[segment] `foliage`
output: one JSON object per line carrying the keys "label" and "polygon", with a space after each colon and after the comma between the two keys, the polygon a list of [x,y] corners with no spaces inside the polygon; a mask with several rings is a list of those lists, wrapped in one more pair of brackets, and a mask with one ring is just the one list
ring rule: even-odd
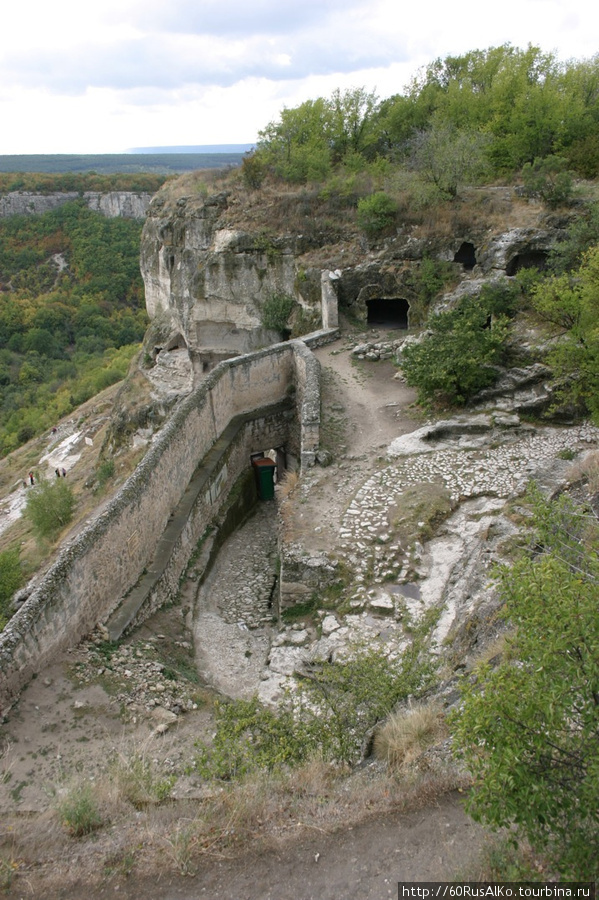
{"label": "foliage", "polygon": [[[478,179],[487,167],[494,175],[520,172],[524,165],[544,165],[544,160],[559,157],[567,160],[567,167],[583,177],[594,178],[599,166],[599,137],[597,133],[597,88],[599,84],[599,58],[561,63],[553,53],[545,53],[531,44],[523,50],[506,44],[433,61],[414,78],[405,92],[380,101],[362,87],[307,101],[294,109],[286,109],[261,132],[257,152],[267,168],[279,177],[296,182],[323,180],[351,158],[354,171],[359,158],[369,163],[380,158],[396,164],[410,160],[430,178],[444,196],[454,197],[463,183]],[[568,193],[567,178],[559,174],[550,193],[552,203],[561,191]]]}
{"label": "foliage", "polygon": [[82,837],[95,831],[103,825],[102,817],[91,787],[88,783],[74,787],[57,802],[57,812],[62,823],[74,837]]}
{"label": "foliage", "polygon": [[25,515],[30,519],[34,533],[38,539],[54,539],[65,526],[71,521],[75,502],[72,490],[64,478],[60,478],[55,481],[51,481],[41,478],[36,485],[28,489],[25,510]]}
{"label": "foliage", "polygon": [[261,312],[262,325],[265,329],[283,333],[288,329],[289,318],[295,306],[295,301],[293,297],[287,294],[273,294],[266,299],[262,307]]}
{"label": "foliage", "polygon": [[427,325],[428,331],[420,342],[405,347],[402,353],[401,366],[408,384],[417,388],[420,402],[424,404],[432,402],[461,405],[479,391],[493,383],[496,378],[496,366],[503,360],[507,325],[504,316],[493,317],[481,299],[465,297],[458,306],[429,317]]}
{"label": "foliage", "polygon": [[599,415],[599,245],[584,253],[579,269],[575,272],[551,277],[540,282],[533,291],[532,302],[537,312],[563,334],[562,339],[554,346],[549,355],[549,362],[557,376],[563,379],[559,399],[583,406],[596,419]]}
{"label": "foliage", "polygon": [[252,189],[259,189],[263,183],[266,173],[266,168],[260,156],[254,152],[246,153],[242,161],[241,168],[242,179],[247,188]]}
{"label": "foliage", "polygon": [[484,174],[486,167],[485,149],[489,140],[481,133],[457,128],[453,123],[440,125],[433,123],[428,129],[416,133],[410,141],[410,165],[438,190],[441,196],[452,199],[457,196],[460,188],[465,184],[477,181]]}
{"label": "foliage", "polygon": [[397,213],[397,205],[393,199],[383,191],[380,191],[360,199],[357,206],[357,218],[358,224],[369,236],[375,237],[388,230],[395,224]]}
{"label": "foliage", "polygon": [[511,659],[493,670],[483,666],[474,682],[463,684],[463,705],[453,719],[454,742],[475,778],[467,805],[475,818],[498,828],[513,825],[536,847],[547,851],[563,877],[591,879],[599,876],[599,740],[599,554],[599,522],[565,498],[553,503],[533,494],[536,530],[533,554],[502,570],[500,583],[507,619],[517,630],[511,643]]}
{"label": "foliage", "polygon": [[599,243],[599,204],[595,202],[587,205],[567,227],[565,238],[557,243],[551,250],[549,258],[549,267],[554,274],[560,274],[580,267],[584,253]]}
{"label": "foliage", "polygon": [[551,156],[544,159],[535,159],[533,163],[526,163],[521,171],[526,194],[530,196],[539,196],[549,208],[553,209],[569,203],[572,197],[573,187],[573,177],[567,169],[567,161],[561,157]]}
{"label": "foliage", "polygon": [[343,661],[315,663],[308,674],[301,678],[297,690],[292,691],[276,712],[262,705],[257,698],[216,704],[216,733],[211,747],[200,747],[194,765],[203,776],[230,779],[257,769],[273,769],[282,765],[295,766],[316,755],[331,760],[353,764],[359,760],[376,724],[386,716],[397,702],[422,690],[430,680],[431,668],[421,657],[421,644],[418,637],[400,660],[393,662],[375,648],[358,648],[352,658]]}
{"label": "foliage", "polygon": [[43,431],[82,402],[125,376],[137,342],[142,340],[147,322],[139,264],[140,223],[124,219],[107,219],[75,201],[42,216],[16,216],[0,219],[0,283],[3,288],[3,302],[0,311],[0,382],[3,388],[0,403],[0,453],[4,454]]}
{"label": "foliage", "polygon": [[0,552],[0,630],[4,627],[11,615],[9,604],[14,593],[18,590],[22,583],[23,577],[18,550],[14,549]]}

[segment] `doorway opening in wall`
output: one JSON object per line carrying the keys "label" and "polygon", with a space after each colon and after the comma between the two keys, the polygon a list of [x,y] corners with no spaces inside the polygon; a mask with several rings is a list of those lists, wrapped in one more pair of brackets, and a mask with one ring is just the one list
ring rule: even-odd
{"label": "doorway opening in wall", "polygon": [[409,303],[406,299],[396,298],[376,298],[366,301],[367,313],[367,324],[394,329],[408,329],[409,325],[409,311],[410,307]]}

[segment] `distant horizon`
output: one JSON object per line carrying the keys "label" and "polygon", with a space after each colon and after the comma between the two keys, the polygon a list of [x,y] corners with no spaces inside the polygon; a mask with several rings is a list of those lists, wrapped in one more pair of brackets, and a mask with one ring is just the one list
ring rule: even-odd
{"label": "distant horizon", "polygon": [[0,153],[0,159],[6,158],[41,157],[53,157],[57,158],[72,157],[106,156],[141,155],[153,154],[158,155],[206,154],[236,154],[248,152],[255,148],[256,143],[230,143],[198,145],[182,145],[130,148],[118,151],[102,152],[81,152],[77,151],[61,152],[42,152]]}

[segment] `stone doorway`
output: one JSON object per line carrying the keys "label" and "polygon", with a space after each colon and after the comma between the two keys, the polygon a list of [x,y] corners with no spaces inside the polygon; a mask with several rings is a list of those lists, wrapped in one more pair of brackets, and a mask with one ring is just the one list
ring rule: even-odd
{"label": "stone doorway", "polygon": [[366,301],[367,313],[367,323],[370,325],[401,329],[408,329],[409,325],[409,311],[410,307],[409,303],[406,299],[396,298],[374,298]]}

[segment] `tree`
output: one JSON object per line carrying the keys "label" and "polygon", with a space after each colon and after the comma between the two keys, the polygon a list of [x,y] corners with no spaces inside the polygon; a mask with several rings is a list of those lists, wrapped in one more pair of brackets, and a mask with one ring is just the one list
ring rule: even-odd
{"label": "tree", "polygon": [[25,514],[30,520],[35,534],[39,539],[53,539],[71,520],[74,507],[74,496],[70,487],[62,477],[54,482],[41,478],[36,486],[28,490]]}
{"label": "tree", "polygon": [[422,174],[425,179],[435,185],[442,196],[449,198],[456,197],[461,186],[478,180],[486,169],[485,150],[489,140],[482,133],[469,130],[457,129],[453,124],[443,125],[433,124],[428,130],[419,132],[412,138],[410,159],[412,167]]}
{"label": "tree", "polygon": [[561,340],[555,344],[548,356],[548,360],[555,373],[562,381],[559,398],[578,405],[583,405],[594,418],[599,418],[599,244],[584,254],[578,271],[542,280],[533,290],[532,301],[537,312],[545,319],[553,324],[562,334]]}
{"label": "tree", "polygon": [[422,341],[406,347],[402,353],[401,366],[408,384],[418,389],[419,401],[423,403],[436,402],[461,405],[477,392],[493,383],[497,377],[495,367],[502,359],[507,328],[506,318],[499,316],[494,318],[482,302],[474,298],[464,298],[458,307],[430,316],[427,325],[429,332]]}
{"label": "tree", "polygon": [[475,819],[497,827],[516,826],[518,836],[526,837],[535,848],[545,850],[563,877],[591,880],[599,875],[599,567],[599,522],[586,510],[577,508],[566,498],[552,503],[533,493],[536,533],[530,554],[501,571],[500,588],[505,604],[505,617],[514,630],[502,663],[494,670],[485,665],[463,687],[463,704],[452,720],[455,748],[472,773],[474,783],[466,805]]}

